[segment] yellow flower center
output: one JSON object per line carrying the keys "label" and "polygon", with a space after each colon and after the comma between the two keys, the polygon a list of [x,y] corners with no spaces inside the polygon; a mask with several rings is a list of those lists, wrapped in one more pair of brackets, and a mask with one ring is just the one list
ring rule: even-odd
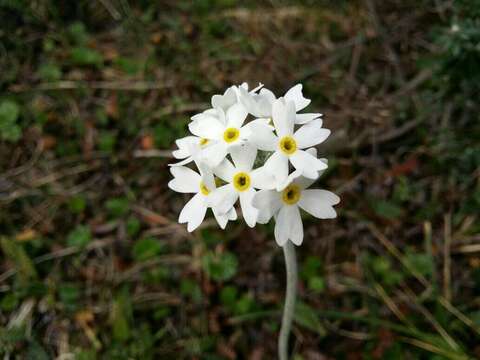
{"label": "yellow flower center", "polygon": [[294,138],[290,136],[285,136],[280,140],[279,145],[281,151],[288,155],[292,154],[297,150],[297,146],[296,142]]}
{"label": "yellow flower center", "polygon": [[201,138],[199,142],[199,145],[202,146],[203,146],[209,143],[209,139],[203,138]]}
{"label": "yellow flower center", "polygon": [[295,184],[291,184],[285,188],[282,193],[282,198],[283,202],[289,205],[292,205],[298,202],[300,198],[301,194],[301,190],[299,186]]}
{"label": "yellow flower center", "polygon": [[200,187],[200,191],[202,194],[206,196],[209,195],[210,191],[206,185],[205,185],[202,181],[199,186]]}
{"label": "yellow flower center", "polygon": [[224,132],[223,137],[225,141],[225,142],[230,143],[235,141],[239,138],[240,134],[240,131],[236,128],[227,128]]}
{"label": "yellow flower center", "polygon": [[244,172],[238,172],[233,178],[233,184],[234,186],[237,191],[244,191],[248,189],[250,187],[251,181],[249,174],[248,174]]}

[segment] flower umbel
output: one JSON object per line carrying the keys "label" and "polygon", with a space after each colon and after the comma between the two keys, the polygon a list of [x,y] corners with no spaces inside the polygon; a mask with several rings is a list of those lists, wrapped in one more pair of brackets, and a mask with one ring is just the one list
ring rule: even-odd
{"label": "flower umbel", "polygon": [[[224,230],[228,221],[237,219],[235,205],[238,199],[245,223],[251,227],[269,222],[271,218],[275,219],[274,233],[277,244],[283,248],[287,272],[287,293],[278,345],[279,360],[288,360],[288,342],[295,306],[297,275],[294,245],[302,245],[304,234],[300,208],[318,219],[336,218],[335,206],[341,201],[338,196],[327,190],[309,188],[327,167],[327,160],[318,158],[315,147],[327,139],[331,131],[324,128],[320,113],[298,113],[311,103],[303,96],[301,83],[296,85],[287,91],[283,97],[278,98],[269,90],[260,85],[249,92],[247,83],[238,86],[231,86],[221,95],[214,95],[211,100],[212,108],[193,116],[188,128],[193,135],[176,140],[178,150],[173,151],[173,156],[181,161],[171,165],[170,170],[174,178],[168,184],[171,189],[178,192],[195,194],[181,210],[178,222],[187,224],[187,231],[193,231],[203,222],[207,209],[211,208],[219,226]],[[193,163],[198,167],[199,173],[186,166]],[[255,166],[258,160],[264,164]]]}

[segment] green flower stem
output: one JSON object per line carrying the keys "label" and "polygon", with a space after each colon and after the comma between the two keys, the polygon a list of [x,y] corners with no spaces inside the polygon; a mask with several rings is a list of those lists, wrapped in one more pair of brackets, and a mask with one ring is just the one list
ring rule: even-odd
{"label": "green flower stem", "polygon": [[288,342],[294,315],[296,297],[297,279],[298,278],[297,271],[297,265],[295,251],[295,247],[291,241],[288,241],[283,247],[286,266],[287,285],[285,302],[282,320],[282,324],[279,336],[278,346],[279,358],[281,360],[288,360]]}

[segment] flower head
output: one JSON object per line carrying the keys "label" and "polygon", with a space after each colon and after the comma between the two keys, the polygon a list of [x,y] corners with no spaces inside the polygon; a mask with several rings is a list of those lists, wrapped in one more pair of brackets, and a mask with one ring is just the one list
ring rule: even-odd
{"label": "flower head", "polygon": [[[339,202],[339,198],[329,191],[307,189],[327,166],[327,160],[318,158],[315,146],[323,142],[330,135],[330,130],[323,128],[319,113],[297,113],[310,104],[310,100],[305,98],[300,84],[294,86],[278,99],[272,92],[261,85],[249,92],[246,83],[239,86],[231,86],[221,95],[213,95],[211,102],[212,108],[194,116],[188,127],[192,135],[176,140],[178,148],[171,154],[180,161],[170,165],[173,177],[168,186],[178,192],[195,194],[180,211],[179,223],[187,223],[188,232],[196,229],[204,220],[207,209],[211,208],[220,228],[225,228],[228,221],[237,219],[235,205],[238,199],[245,223],[252,228],[257,223],[267,223],[273,216],[276,220],[275,237],[278,244],[282,246],[289,240],[298,245],[303,241],[303,226],[299,209],[303,209],[316,217],[324,219],[337,216],[333,206]],[[186,167],[195,164],[199,172]],[[253,115],[254,119],[248,119],[249,114]]]}

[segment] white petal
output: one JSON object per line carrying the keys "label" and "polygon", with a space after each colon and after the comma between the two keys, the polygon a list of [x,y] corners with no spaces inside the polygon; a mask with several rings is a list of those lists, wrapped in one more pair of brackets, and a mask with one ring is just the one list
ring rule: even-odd
{"label": "white petal", "polygon": [[212,107],[215,108],[221,108],[225,110],[232,105],[237,101],[237,98],[235,90],[233,86],[229,88],[228,88],[223,95],[214,95],[211,100]]}
{"label": "white petal", "polygon": [[203,161],[197,161],[196,164],[200,172],[201,178],[203,183],[207,188],[208,190],[213,191],[216,187],[213,173],[211,167]]}
{"label": "white petal", "polygon": [[231,221],[233,221],[237,220],[237,214],[235,208],[236,207],[232,207],[229,212],[227,212],[228,219]]}
{"label": "white petal", "polygon": [[199,193],[194,196],[184,207],[181,212],[179,216],[179,223],[188,223],[187,228],[188,231],[191,232],[197,228],[202,222],[205,216],[206,210],[207,208],[204,202],[204,196]]}
{"label": "white petal", "polygon": [[224,159],[218,166],[214,168],[214,174],[224,181],[230,183],[233,179],[234,174],[235,176],[236,171],[235,167],[232,164],[228,159]]}
{"label": "white petal", "polygon": [[305,124],[315,119],[321,120],[322,119],[318,119],[324,114],[318,113],[308,113],[298,114],[297,112],[295,123],[298,124]]}
{"label": "white petal", "polygon": [[282,204],[279,192],[270,190],[261,190],[256,193],[252,201],[252,205],[259,210],[259,217],[258,222],[263,223],[267,223],[279,210]]}
{"label": "white petal", "polygon": [[277,184],[276,189],[278,191],[282,191],[289,185],[293,182],[297,182],[297,179],[302,177],[303,171],[301,170],[295,170],[291,173],[290,173],[283,183],[281,183]]}
{"label": "white petal", "polygon": [[218,142],[220,143],[211,144],[213,145],[209,146],[203,150],[201,155],[203,160],[208,163],[211,167],[215,167],[223,160],[224,160],[227,154],[227,146],[222,142]]}
{"label": "white petal", "polygon": [[273,127],[266,124],[266,119],[258,119],[249,123],[242,128],[243,129],[247,127],[250,129],[250,135],[248,139],[251,143],[255,145],[259,150],[268,151],[275,151],[278,142],[278,138],[273,132]]}
{"label": "white petal", "polygon": [[273,92],[266,88],[262,88],[259,93],[262,96],[266,99],[272,104],[276,99],[276,97]]}
{"label": "white petal", "polygon": [[302,84],[298,84],[288,90],[284,97],[287,101],[293,101],[295,105],[296,112],[300,111],[309,105],[311,101],[310,99],[306,99],[303,95],[302,90],[303,87]]}
{"label": "white petal", "polygon": [[298,206],[291,206],[291,227],[289,239],[297,246],[299,245],[303,242],[304,232],[303,225],[300,213]]}
{"label": "white petal", "polygon": [[217,222],[222,229],[225,229],[226,225],[227,225],[228,221],[232,221],[237,220],[237,215],[236,211],[234,207],[232,207],[230,211],[225,214],[219,214],[217,210],[214,208],[212,208],[212,211]]}
{"label": "white petal", "polygon": [[208,139],[219,139],[222,135],[224,130],[224,126],[218,119],[214,117],[209,116],[201,120],[195,121],[190,123],[188,127],[191,133],[197,136]]}
{"label": "white petal", "polygon": [[212,211],[216,220],[219,225],[221,229],[225,229],[229,219],[227,214],[220,214],[214,209],[216,208],[212,208]]}
{"label": "white petal", "polygon": [[285,104],[282,98],[276,100],[273,104],[272,111],[272,119],[276,129],[277,135],[280,137],[288,136],[293,134],[294,123],[295,119],[295,110],[293,102],[288,102]]}
{"label": "white petal", "polygon": [[285,245],[290,236],[290,231],[292,227],[292,220],[293,214],[292,216],[293,209],[297,207],[286,205],[281,207],[279,212],[276,218],[276,222],[274,231],[275,239],[278,245],[281,246]]}
{"label": "white petal", "polygon": [[183,166],[193,161],[193,156],[190,156],[186,158],[179,162],[175,163],[168,164],[168,166],[173,166],[171,167],[179,166]]}
{"label": "white petal", "polygon": [[238,90],[240,102],[244,105],[247,111],[251,114],[255,116],[258,116],[258,107],[256,102],[254,99],[255,94],[251,93],[248,92],[245,88],[241,87]]}
{"label": "white petal", "polygon": [[228,108],[226,115],[227,122],[227,126],[229,127],[240,128],[243,124],[248,114],[247,110],[246,110],[245,106],[240,103],[235,103],[235,104]]}
{"label": "white petal", "polygon": [[278,185],[283,183],[287,179],[288,175],[288,158],[284,155],[278,151],[277,151],[271,155],[264,164],[265,170],[272,174],[275,178],[276,184]]}
{"label": "white petal", "polygon": [[317,179],[319,176],[318,172],[327,168],[326,164],[309,153],[303,150],[298,150],[289,157],[290,161],[295,168],[296,169],[302,171],[302,175],[309,178],[313,179]]}
{"label": "white petal", "polygon": [[336,217],[336,211],[332,207],[340,202],[340,198],[332,192],[324,190],[316,189],[302,191],[301,197],[298,203],[300,207],[312,215],[318,218],[323,219],[328,219]]}
{"label": "white petal", "polygon": [[210,193],[209,197],[211,205],[221,214],[224,214],[229,212],[235,203],[238,198],[238,193],[231,184],[228,184],[218,188]]}
{"label": "white petal", "polygon": [[316,145],[326,140],[330,134],[330,130],[322,128],[322,120],[314,120],[301,127],[295,132],[294,137],[297,143],[298,148],[302,149],[311,147]]}
{"label": "white petal", "polygon": [[182,159],[187,157],[191,155],[189,149],[190,146],[198,143],[200,139],[198,137],[194,136],[188,136],[176,140],[175,142],[178,148],[178,150],[174,150],[172,153],[173,156],[178,159]]}
{"label": "white petal", "polygon": [[257,149],[249,144],[245,144],[237,146],[230,148],[230,153],[236,169],[239,171],[244,171],[249,172],[253,167],[255,160],[257,156]]}
{"label": "white petal", "polygon": [[175,177],[168,184],[169,188],[175,191],[183,193],[196,193],[199,191],[199,187],[201,179],[200,175],[191,169],[183,166],[176,167],[171,167],[170,170],[171,174]]}
{"label": "white petal", "polygon": [[251,182],[252,180],[252,185],[254,188],[263,190],[264,189],[270,190],[275,188],[276,184],[276,182],[275,178],[272,173],[266,170],[264,166],[256,169],[250,172]]}
{"label": "white petal", "polygon": [[239,193],[240,200],[240,204],[242,212],[244,219],[248,226],[254,227],[257,221],[258,215],[259,210],[252,205],[252,200],[256,192],[253,188],[251,188],[245,191]]}

